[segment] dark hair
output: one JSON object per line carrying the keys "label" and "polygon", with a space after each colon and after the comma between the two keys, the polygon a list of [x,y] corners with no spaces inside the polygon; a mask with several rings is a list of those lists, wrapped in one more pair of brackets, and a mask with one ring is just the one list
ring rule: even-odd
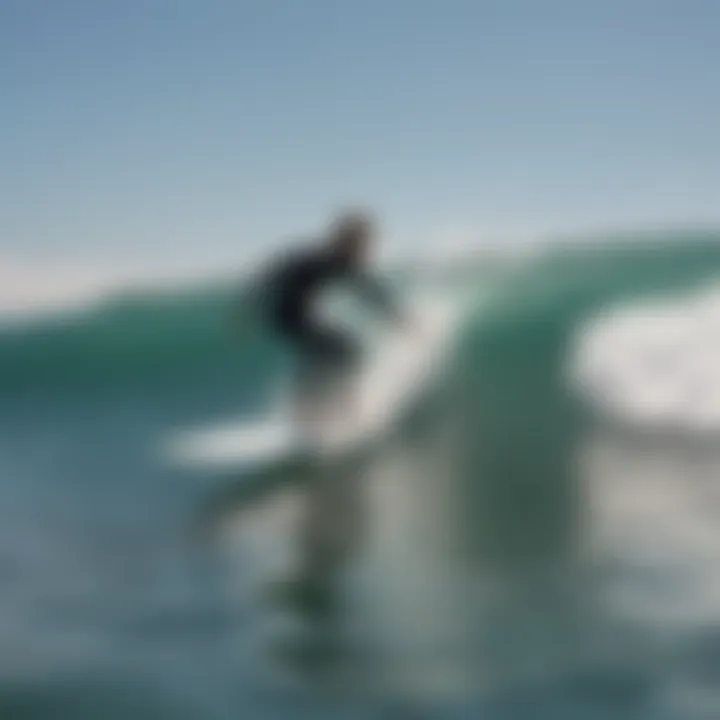
{"label": "dark hair", "polygon": [[367,236],[371,233],[374,225],[374,221],[370,213],[359,210],[350,210],[338,214],[332,224],[332,236],[338,239],[354,237]]}

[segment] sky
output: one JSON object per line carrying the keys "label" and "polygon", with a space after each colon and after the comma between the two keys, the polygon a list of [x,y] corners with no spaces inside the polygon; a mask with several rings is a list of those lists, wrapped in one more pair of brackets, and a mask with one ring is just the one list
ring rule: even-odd
{"label": "sky", "polygon": [[609,228],[720,224],[720,3],[712,0],[114,0],[5,0],[0,3],[0,257],[77,263],[191,265],[229,265],[284,238],[320,228],[335,207],[353,203],[375,209],[389,242],[399,246],[445,242],[508,242],[555,233]]}

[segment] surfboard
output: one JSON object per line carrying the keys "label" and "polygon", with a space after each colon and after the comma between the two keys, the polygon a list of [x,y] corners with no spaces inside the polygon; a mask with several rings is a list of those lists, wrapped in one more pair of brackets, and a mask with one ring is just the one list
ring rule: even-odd
{"label": "surfboard", "polygon": [[264,419],[239,421],[235,419],[203,427],[176,431],[162,447],[164,460],[176,466],[209,470],[249,469],[270,471],[308,461],[341,457],[366,447],[383,436],[442,376],[443,364],[462,321],[471,305],[466,298],[436,296],[414,301],[412,305],[418,328],[407,330],[390,329],[373,343],[373,348],[357,373],[347,378],[344,391],[352,394],[352,412],[334,412],[307,427],[293,422],[289,403]]}

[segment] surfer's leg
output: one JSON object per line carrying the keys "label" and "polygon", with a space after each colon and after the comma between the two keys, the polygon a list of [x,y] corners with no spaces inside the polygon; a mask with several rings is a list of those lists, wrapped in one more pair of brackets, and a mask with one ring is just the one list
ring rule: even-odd
{"label": "surfer's leg", "polygon": [[289,343],[297,362],[293,394],[293,411],[294,419],[301,431],[307,434],[308,440],[312,440],[315,429],[339,417],[345,418],[354,413],[355,404],[349,391],[350,379],[361,358],[360,347],[352,336],[340,330],[304,320],[281,327],[284,339]]}
{"label": "surfer's leg", "polygon": [[301,333],[296,336],[296,340],[300,353],[305,376],[314,382],[325,387],[349,373],[358,366],[361,354],[359,344],[348,334],[337,329],[315,325],[310,325],[303,328]]}
{"label": "surfer's leg", "polygon": [[300,319],[294,318],[290,320],[283,320],[276,328],[294,360],[293,374],[291,388],[291,412],[293,421],[303,433],[308,433],[308,440],[312,439],[310,431],[318,417],[319,411],[317,400],[321,377],[316,357],[315,343],[312,326]]}
{"label": "surfer's leg", "polygon": [[360,348],[351,335],[339,329],[314,324],[305,328],[302,339],[303,345],[306,352],[318,366],[324,368],[326,372],[331,372],[336,369],[343,370],[348,370],[356,365],[360,357]]}
{"label": "surfer's leg", "polygon": [[326,399],[329,405],[327,409],[330,418],[348,418],[356,413],[356,400],[353,388],[352,378],[361,358],[361,350],[359,345],[351,335],[335,328],[325,327],[313,327],[312,332],[312,362],[314,363],[323,395],[323,406]]}

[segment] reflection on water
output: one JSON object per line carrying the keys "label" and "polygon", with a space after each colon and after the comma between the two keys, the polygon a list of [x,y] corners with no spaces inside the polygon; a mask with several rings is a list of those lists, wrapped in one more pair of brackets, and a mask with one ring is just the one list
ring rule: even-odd
{"label": "reflection on water", "polygon": [[230,603],[251,606],[257,614],[253,641],[237,637],[238,647],[252,647],[252,665],[272,688],[287,680],[319,688],[323,693],[437,711],[443,718],[455,707],[482,709],[494,717],[711,717],[720,706],[720,631],[720,538],[718,485],[720,454],[662,443],[658,445],[580,428],[566,406],[546,403],[527,408],[526,425],[485,418],[483,409],[439,415],[390,439],[376,455],[258,482],[224,495],[212,505],[220,555],[227,559],[225,579]]}
{"label": "reflection on water", "polygon": [[[343,467],[331,467],[291,485],[273,485],[266,495],[259,493],[226,504],[223,544],[240,568],[255,567],[255,601],[265,606],[265,648],[303,672],[329,671],[370,695],[407,697],[423,703],[437,697],[473,696],[497,690],[517,676],[538,677],[560,667],[559,657],[548,663],[548,651],[569,640],[573,614],[578,615],[577,582],[564,557],[556,568],[545,556],[542,565],[519,571],[505,558],[512,543],[502,544],[503,535],[497,532],[483,548],[467,541],[477,537],[477,517],[492,516],[492,507],[479,514],[469,512],[468,503],[477,503],[458,469],[457,434],[435,428],[394,440],[369,463],[350,463]],[[500,508],[509,524],[516,522],[506,508]],[[492,501],[493,487],[486,486],[487,495]]]}
{"label": "reflection on water", "polygon": [[606,432],[587,447],[584,458],[592,523],[590,530],[594,552],[603,559],[606,574],[604,602],[634,621],[672,638],[679,631],[720,622],[720,453],[717,448],[690,446],[665,440],[655,442],[647,438],[638,441]]}

